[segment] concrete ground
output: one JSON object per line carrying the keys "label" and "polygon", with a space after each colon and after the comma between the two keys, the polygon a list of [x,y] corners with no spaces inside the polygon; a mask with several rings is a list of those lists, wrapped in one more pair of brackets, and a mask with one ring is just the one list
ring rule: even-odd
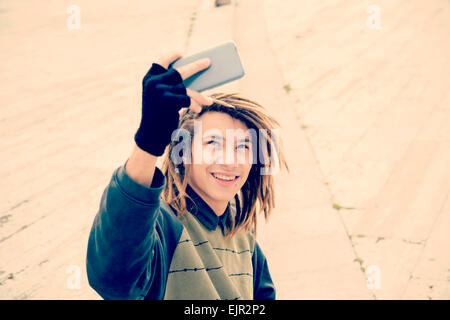
{"label": "concrete ground", "polygon": [[445,0],[352,1],[234,0],[231,5],[215,8],[212,0],[129,1],[122,2],[78,0],[76,4],[80,10],[80,29],[72,29],[75,15],[70,2],[53,0],[44,4],[35,0],[24,2],[5,0],[0,5],[0,82],[0,160],[0,299],[100,299],[87,283],[85,268],[87,237],[103,191],[113,172],[130,155],[140,115],[141,81],[152,62],[162,54],[172,50],[180,50],[186,55],[232,39],[237,44],[246,72],[245,78],[212,91],[238,91],[262,103],[281,123],[286,155],[291,173],[281,172],[276,175],[276,208],[268,223],[260,227],[259,241],[267,257],[279,299],[450,299],[450,137],[450,3]]}

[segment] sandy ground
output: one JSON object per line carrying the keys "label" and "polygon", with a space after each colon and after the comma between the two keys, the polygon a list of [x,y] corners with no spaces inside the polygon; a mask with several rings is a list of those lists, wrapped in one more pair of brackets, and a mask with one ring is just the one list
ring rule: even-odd
{"label": "sandy ground", "polygon": [[80,29],[73,29],[76,14],[68,1],[7,1],[0,3],[0,150],[0,299],[101,299],[88,285],[85,270],[87,237],[103,191],[113,172],[130,155],[140,115],[141,81],[152,62],[163,53],[174,50],[189,54],[229,40],[236,41],[246,72],[245,78],[212,91],[238,91],[263,103],[283,124],[282,132],[291,173],[281,172],[276,176],[277,206],[267,225],[261,225],[259,240],[267,257],[279,299],[450,299],[450,137],[450,2],[443,0],[376,0],[279,1],[235,0],[231,5],[215,8],[212,0],[180,1],[76,1],[80,14]]}

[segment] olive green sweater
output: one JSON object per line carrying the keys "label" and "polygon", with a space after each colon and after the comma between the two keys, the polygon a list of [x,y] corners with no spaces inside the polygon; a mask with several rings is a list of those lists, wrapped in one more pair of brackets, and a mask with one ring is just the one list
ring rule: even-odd
{"label": "olive green sweater", "polygon": [[178,217],[167,203],[159,197],[166,184],[166,177],[156,167],[153,186],[148,188],[132,180],[121,165],[114,173],[101,198],[99,210],[94,220],[88,242],[87,259],[87,274],[90,285],[105,299],[269,299],[275,299],[275,290],[269,271],[266,259],[253,235],[242,229],[229,239],[225,239],[223,231],[237,212],[231,201],[226,211],[220,218],[189,185],[186,191],[192,199],[186,198],[189,212],[182,217]]}

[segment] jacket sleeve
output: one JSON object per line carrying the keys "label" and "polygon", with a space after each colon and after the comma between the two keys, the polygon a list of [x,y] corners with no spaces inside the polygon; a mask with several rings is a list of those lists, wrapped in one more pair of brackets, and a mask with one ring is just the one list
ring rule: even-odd
{"label": "jacket sleeve", "polygon": [[151,187],[146,187],[133,180],[125,171],[125,164],[114,171],[110,182],[104,191],[100,203],[99,210],[94,220],[89,237],[88,244],[86,262],[88,280],[91,287],[95,290],[105,299],[143,299],[150,289],[156,266],[152,264],[156,239],[155,224],[160,212],[160,196],[166,184],[166,179],[160,169],[156,167]]}
{"label": "jacket sleeve", "polygon": [[253,266],[253,282],[254,286],[253,291],[253,300],[275,300],[276,296],[276,292],[268,267],[267,261],[258,243],[255,240],[255,246],[252,258]]}

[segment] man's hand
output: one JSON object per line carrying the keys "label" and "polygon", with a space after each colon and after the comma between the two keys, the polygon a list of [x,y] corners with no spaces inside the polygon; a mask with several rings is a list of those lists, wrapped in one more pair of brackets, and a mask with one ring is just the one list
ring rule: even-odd
{"label": "man's hand", "polygon": [[184,66],[177,69],[167,69],[170,64],[181,56],[178,52],[163,57],[154,63],[143,79],[142,108],[142,116],[140,125],[135,136],[135,140],[139,148],[155,156],[161,156],[171,140],[172,132],[178,128],[179,118],[179,111],[181,108],[188,107],[195,112],[200,112],[203,105],[212,105],[212,100],[195,91],[185,88],[183,81],[194,74],[207,68],[210,64],[209,59],[201,59]]}
{"label": "man's hand", "polygon": [[[192,63],[176,69],[180,74],[183,81],[195,74],[205,69],[210,66],[210,61],[207,57],[196,61]],[[191,103],[189,107],[192,111],[199,113],[202,109],[202,105],[212,105],[212,100],[208,97],[206,97],[200,93],[187,88],[187,94],[191,99]],[[158,64],[167,69],[170,64],[176,60],[182,58],[182,54],[176,52],[167,55],[157,60]]]}

